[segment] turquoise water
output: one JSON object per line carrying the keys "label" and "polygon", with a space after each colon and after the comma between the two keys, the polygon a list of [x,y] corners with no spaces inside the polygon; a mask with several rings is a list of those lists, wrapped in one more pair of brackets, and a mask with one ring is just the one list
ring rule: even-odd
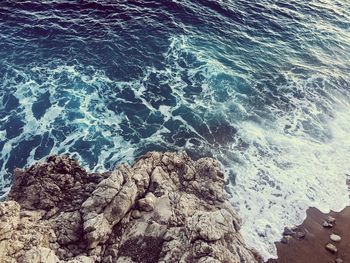
{"label": "turquoise water", "polygon": [[232,201],[243,218],[243,234],[249,245],[256,247],[265,257],[276,256],[273,241],[278,240],[283,226],[299,223],[304,217],[307,206],[315,206],[324,211],[343,208],[349,201],[345,180],[349,173],[350,147],[350,76],[350,4],[347,0],[339,1],[314,0],[308,1],[263,0],[247,1],[117,1],[110,3],[103,1],[24,1],[20,3],[4,0],[0,4],[0,163],[2,196],[8,191],[14,167],[23,167],[50,154],[70,154],[91,170],[102,171],[111,169],[121,162],[131,162],[138,156],[150,150],[185,150],[194,158],[213,156],[221,161],[227,177],[227,189]]}

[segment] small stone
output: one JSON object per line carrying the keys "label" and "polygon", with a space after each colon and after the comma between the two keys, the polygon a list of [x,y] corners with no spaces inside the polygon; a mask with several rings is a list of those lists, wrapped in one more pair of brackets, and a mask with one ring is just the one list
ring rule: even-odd
{"label": "small stone", "polygon": [[326,246],[326,249],[329,251],[333,253],[336,253],[338,251],[335,245],[334,245],[330,243],[329,242]]}
{"label": "small stone", "polygon": [[324,228],[331,228],[334,226],[332,224],[326,221],[324,221],[322,225],[323,225]]}
{"label": "small stone", "polygon": [[292,236],[294,233],[290,228],[286,227],[285,227],[283,232],[283,236]]}
{"label": "small stone", "polygon": [[336,219],[334,217],[330,216],[328,216],[326,221],[331,224],[334,225],[336,221]]}
{"label": "small stone", "polygon": [[306,233],[302,231],[297,231],[299,232],[296,232],[295,236],[297,237],[295,238],[302,239],[305,237]]}
{"label": "small stone", "polygon": [[335,234],[331,234],[330,237],[331,240],[335,242],[340,242],[341,241],[341,237],[340,236]]}
{"label": "small stone", "polygon": [[292,237],[288,235],[287,236],[283,236],[281,240],[281,243],[286,244],[288,244],[290,240],[291,238],[292,240]]}
{"label": "small stone", "polygon": [[340,258],[336,258],[335,261],[337,263],[343,263],[344,261]]}

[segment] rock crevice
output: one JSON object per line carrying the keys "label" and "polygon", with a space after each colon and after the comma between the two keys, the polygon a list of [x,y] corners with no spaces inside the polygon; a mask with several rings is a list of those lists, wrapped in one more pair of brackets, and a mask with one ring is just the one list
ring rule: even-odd
{"label": "rock crevice", "polygon": [[14,182],[7,201],[0,203],[0,257],[3,263],[59,263],[131,263],[135,262],[149,263],[196,262],[200,263],[233,262],[247,262],[252,263],[261,261],[259,255],[246,247],[239,232],[240,221],[224,193],[224,174],[220,171],[218,162],[210,158],[203,158],[195,162],[184,153],[165,153],[151,152],[138,159],[133,166],[122,165],[112,172],[102,173],[89,173],[79,166],[76,161],[65,156],[50,156],[45,163],[38,163],[25,170],[16,169],[14,173]]}

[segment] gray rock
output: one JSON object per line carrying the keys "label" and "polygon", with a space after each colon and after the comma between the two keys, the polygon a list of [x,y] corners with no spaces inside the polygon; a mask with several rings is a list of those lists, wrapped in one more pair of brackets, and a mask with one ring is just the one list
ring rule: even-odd
{"label": "gray rock", "polygon": [[224,190],[225,181],[218,162],[210,158],[205,158],[194,161],[189,158],[186,153],[162,153],[152,152],[143,156],[131,167],[122,164],[116,171],[100,174],[87,172],[73,160],[64,156],[48,157],[47,162],[35,164],[26,170],[16,170],[13,186],[6,202],[0,203],[0,259],[5,262],[86,263],[139,262],[148,263],[235,262],[263,262],[258,254],[244,245],[244,241],[239,232],[240,220],[229,202]]}
{"label": "gray rock", "polygon": [[140,210],[148,212],[153,211],[155,204],[156,197],[155,197],[153,193],[149,192],[144,198],[138,200],[138,205],[140,209]]}
{"label": "gray rock", "polygon": [[54,251],[48,248],[42,247],[35,247],[37,248],[32,248],[32,249],[25,252],[23,257],[21,258],[21,262],[24,263],[59,263],[59,259],[58,258],[55,254]]}
{"label": "gray rock", "polygon": [[20,206],[17,202],[11,201],[7,201],[9,202],[0,202],[0,218],[2,218],[2,220],[0,220],[0,240],[3,235],[9,232],[17,227],[20,221]]}

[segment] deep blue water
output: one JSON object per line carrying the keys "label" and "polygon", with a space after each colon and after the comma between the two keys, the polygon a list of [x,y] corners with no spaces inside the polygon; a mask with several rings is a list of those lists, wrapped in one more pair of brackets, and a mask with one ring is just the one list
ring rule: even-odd
{"label": "deep blue water", "polygon": [[92,170],[108,170],[123,161],[131,162],[134,158],[150,150],[186,150],[192,157],[213,156],[221,160],[228,179],[227,191],[232,195],[232,201],[244,219],[243,233],[249,244],[260,250],[265,257],[274,255],[273,239],[278,239],[283,224],[297,223],[304,217],[307,206],[314,205],[324,210],[339,209],[348,202],[348,193],[344,182],[349,169],[350,147],[350,2],[346,0],[237,0],[109,1],[70,1],[66,0],[24,1],[1,0],[0,5],[0,154],[1,187],[5,194],[11,182],[11,173],[15,167],[23,167],[50,154],[71,154]]}

